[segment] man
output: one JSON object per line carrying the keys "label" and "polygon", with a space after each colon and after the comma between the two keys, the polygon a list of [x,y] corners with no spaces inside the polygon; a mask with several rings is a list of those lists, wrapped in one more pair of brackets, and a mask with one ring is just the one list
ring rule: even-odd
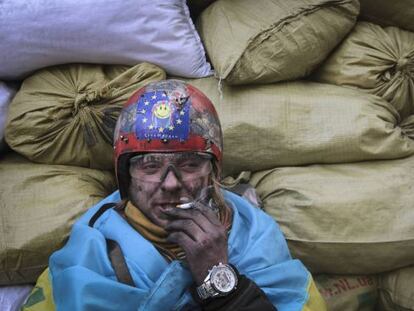
{"label": "man", "polygon": [[216,111],[207,97],[194,87],[179,80],[167,80],[150,84],[136,92],[124,106],[115,129],[115,167],[119,190],[90,210],[74,226],[69,240],[65,247],[53,254],[50,259],[49,274],[53,289],[53,298],[58,310],[306,310],[325,310],[324,303],[313,282],[310,274],[300,262],[291,258],[284,238],[276,224],[269,216],[240,197],[221,188],[219,183],[222,159],[222,132]]}

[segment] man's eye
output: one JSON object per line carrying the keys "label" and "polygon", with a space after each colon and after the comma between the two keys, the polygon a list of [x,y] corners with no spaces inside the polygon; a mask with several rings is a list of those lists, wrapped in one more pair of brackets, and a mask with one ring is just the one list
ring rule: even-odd
{"label": "man's eye", "polygon": [[181,163],[179,166],[180,168],[185,169],[198,169],[200,167],[200,163],[197,161],[186,161],[188,162]]}
{"label": "man's eye", "polygon": [[144,164],[143,164],[141,168],[143,171],[147,171],[158,170],[162,167],[161,166],[159,163],[146,163]]}

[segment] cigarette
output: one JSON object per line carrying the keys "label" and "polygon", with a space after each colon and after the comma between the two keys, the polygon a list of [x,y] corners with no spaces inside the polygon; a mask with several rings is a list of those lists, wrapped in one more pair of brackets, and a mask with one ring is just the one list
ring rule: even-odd
{"label": "cigarette", "polygon": [[184,209],[190,209],[194,207],[194,202],[187,202],[189,203],[177,204],[176,206],[177,208]]}

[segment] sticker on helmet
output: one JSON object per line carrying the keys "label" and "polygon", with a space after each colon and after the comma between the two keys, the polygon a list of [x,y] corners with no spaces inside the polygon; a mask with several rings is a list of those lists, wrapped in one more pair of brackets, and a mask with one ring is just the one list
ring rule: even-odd
{"label": "sticker on helmet", "polygon": [[138,139],[174,139],[185,140],[188,138],[189,130],[189,116],[190,104],[187,100],[177,106],[176,98],[172,98],[164,91],[154,91],[152,92],[146,92],[138,99],[136,114],[136,135]]}
{"label": "sticker on helmet", "polygon": [[136,122],[136,105],[131,105],[127,107],[124,107],[117,122],[114,132],[114,141],[116,141],[120,134],[120,132],[125,133],[130,133],[135,131],[135,127],[134,126]]}

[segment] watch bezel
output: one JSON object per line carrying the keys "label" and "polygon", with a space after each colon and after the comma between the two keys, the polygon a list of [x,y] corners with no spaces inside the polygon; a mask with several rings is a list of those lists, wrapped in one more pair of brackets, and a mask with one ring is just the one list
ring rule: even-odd
{"label": "watch bezel", "polygon": [[[236,272],[234,270],[230,265],[226,264],[221,264],[220,262],[220,264],[213,267],[210,274],[210,283],[212,288],[221,295],[226,295],[230,293],[236,288],[238,281]],[[232,283],[229,290],[224,290],[216,285],[215,279],[219,277],[219,272],[228,272],[232,275],[231,282]]]}

